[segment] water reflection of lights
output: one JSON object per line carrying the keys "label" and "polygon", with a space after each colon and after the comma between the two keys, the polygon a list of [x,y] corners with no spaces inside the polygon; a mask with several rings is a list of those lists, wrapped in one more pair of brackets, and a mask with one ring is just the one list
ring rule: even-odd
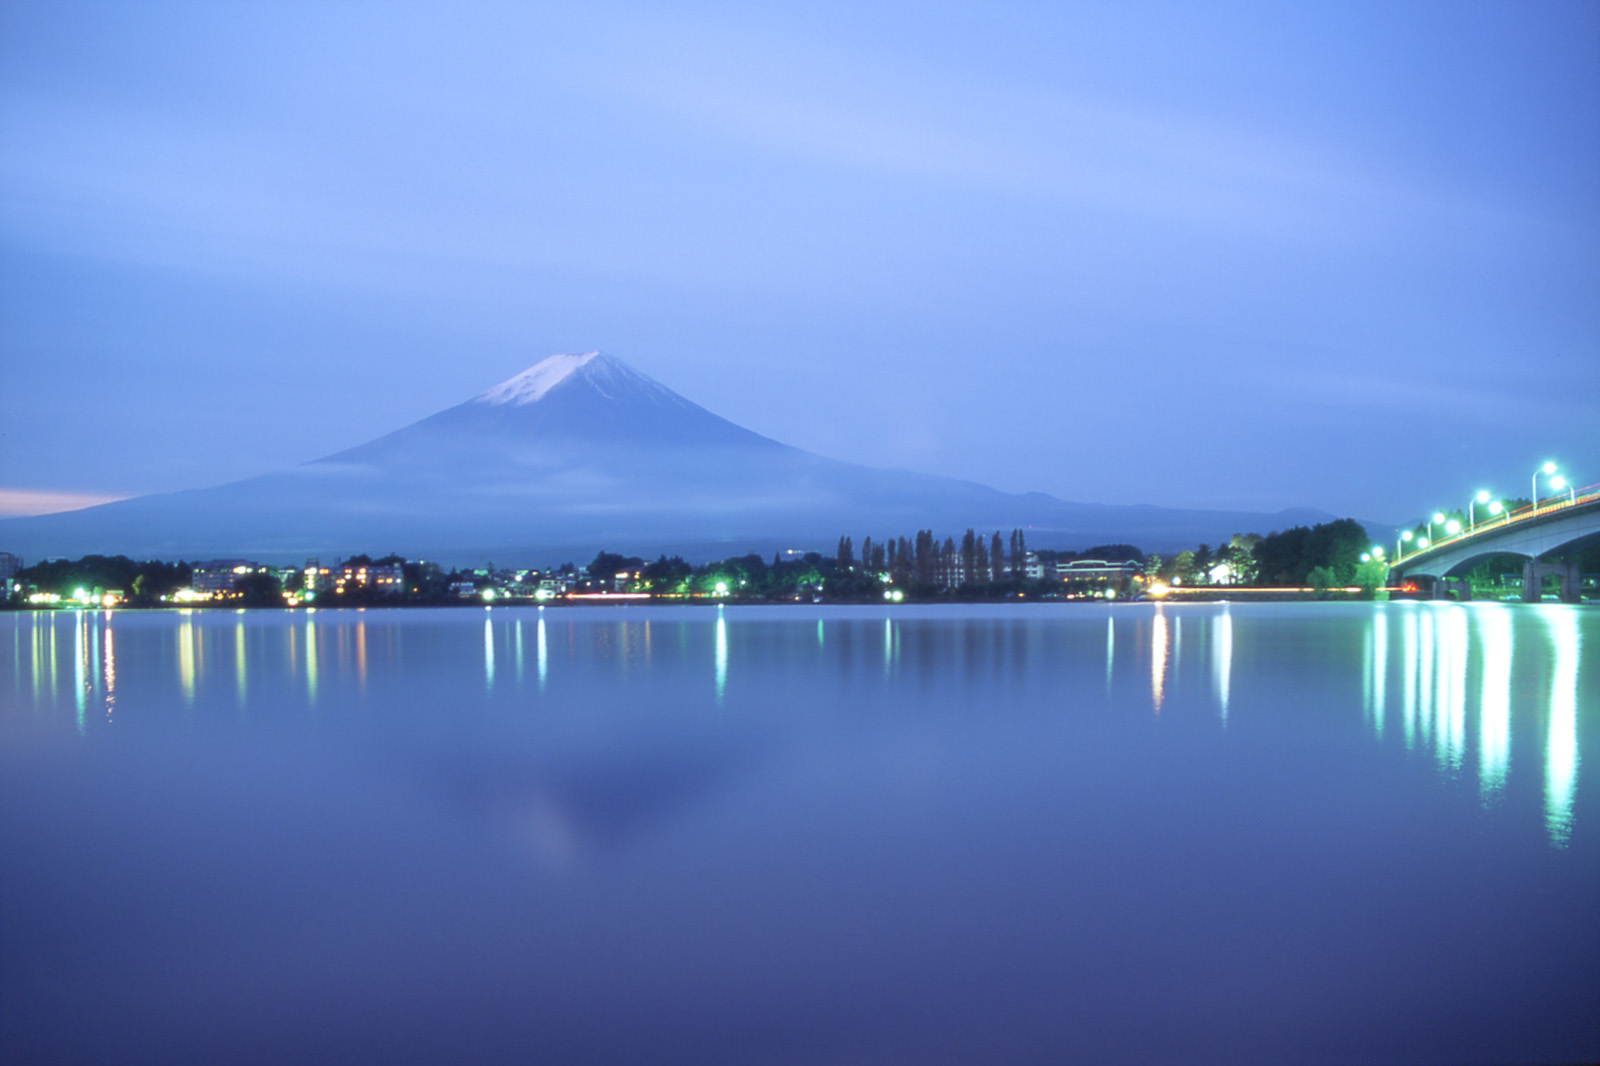
{"label": "water reflection of lights", "polygon": [[312,706],[316,705],[318,681],[318,641],[313,608],[307,611],[305,643],[305,655],[307,678],[308,701]]}
{"label": "water reflection of lights", "polygon": [[1488,609],[1477,613],[1482,677],[1479,716],[1479,768],[1480,794],[1486,802],[1499,794],[1505,782],[1510,752],[1511,680],[1513,633],[1509,612],[1501,609]]}
{"label": "water reflection of lights", "polygon": [[116,669],[114,647],[114,632],[108,623],[105,630],[104,651],[104,696],[107,718],[110,719],[115,709],[116,695]]}
{"label": "water reflection of lights", "polygon": [[537,631],[537,664],[539,689],[543,691],[546,684],[548,668],[548,656],[545,618],[541,612],[538,620]]}
{"label": "water reflection of lights", "polygon": [[1466,678],[1469,649],[1469,629],[1466,609],[1455,607],[1447,610],[1441,621],[1440,632],[1438,727],[1437,759],[1452,772],[1460,768],[1465,741],[1466,695]]}
{"label": "water reflection of lights", "polygon": [[522,619],[518,618],[514,623],[513,638],[516,682],[517,688],[521,689],[524,676],[524,652],[522,626]]}
{"label": "water reflection of lights", "polygon": [[358,681],[359,688],[364,692],[366,687],[367,679],[367,645],[365,625],[364,619],[357,621],[355,629],[356,657]]}
{"label": "water reflection of lights", "polygon": [[196,660],[194,628],[189,608],[181,611],[182,617],[178,630],[178,663],[181,690],[186,704],[193,705],[196,681]]}
{"label": "water reflection of lights", "polygon": [[[1518,618],[1534,623],[1533,616],[1494,603],[1471,606],[1419,606],[1408,611],[1400,627],[1401,691],[1407,748],[1419,742],[1429,747],[1442,770],[1453,775],[1466,763],[1471,712],[1476,711],[1478,791],[1483,804],[1495,803],[1505,792],[1510,776],[1517,668],[1513,652]],[[1537,672],[1548,679],[1547,737],[1544,754],[1545,810],[1548,835],[1554,845],[1563,847],[1570,838],[1580,756],[1577,729],[1581,636],[1579,612],[1554,606],[1540,610],[1551,647],[1546,668]],[[1381,737],[1381,704],[1387,685],[1380,667],[1388,638],[1379,613],[1371,624],[1369,661],[1374,672],[1366,691],[1375,730]],[[1469,692],[1469,677],[1477,669],[1477,689]]]}
{"label": "water reflection of lights", "polygon": [[1364,679],[1363,684],[1366,708],[1376,735],[1381,737],[1384,733],[1386,710],[1388,624],[1387,613],[1380,609],[1373,620],[1364,656]]}
{"label": "water reflection of lights", "polygon": [[1580,637],[1577,612],[1570,608],[1549,609],[1545,616],[1551,643],[1550,703],[1546,763],[1546,821],[1552,843],[1564,847],[1570,840],[1578,763],[1577,720]]}
{"label": "water reflection of lights", "polygon": [[485,685],[487,689],[493,689],[495,676],[495,664],[493,630],[493,623],[486,612],[484,623],[484,651],[485,673]]}
{"label": "water reflection of lights", "polygon": [[1159,714],[1164,700],[1164,687],[1168,656],[1168,624],[1161,604],[1156,604],[1153,622],[1151,660],[1151,688],[1153,709]]}
{"label": "water reflection of lights", "polygon": [[236,686],[238,701],[241,707],[245,704],[247,693],[247,664],[244,620],[242,616],[244,612],[240,611],[237,618],[234,637]]}
{"label": "water reflection of lights", "polygon": [[719,705],[723,702],[726,682],[728,653],[726,621],[722,607],[719,603],[716,622],[715,639],[715,674],[716,698]]}
{"label": "water reflection of lights", "polygon": [[77,611],[74,628],[75,638],[75,687],[76,719],[77,729],[80,734],[84,733],[86,702],[89,682],[86,676],[87,658],[89,654],[86,637],[88,624],[88,620],[83,611]]}
{"label": "water reflection of lights", "polygon": [[1106,641],[1106,689],[1108,696],[1111,691],[1112,683],[1115,639],[1114,626],[1114,618],[1108,614],[1107,620]]}
{"label": "water reflection of lights", "polygon": [[1214,621],[1215,635],[1213,646],[1213,663],[1222,723],[1226,725],[1228,717],[1231,681],[1231,670],[1233,651],[1233,631],[1231,613],[1225,603],[1221,613]]}

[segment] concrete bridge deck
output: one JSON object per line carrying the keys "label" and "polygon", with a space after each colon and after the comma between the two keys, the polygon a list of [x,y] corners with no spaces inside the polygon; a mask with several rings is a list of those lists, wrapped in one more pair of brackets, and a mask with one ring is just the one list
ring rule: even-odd
{"label": "concrete bridge deck", "polygon": [[1524,558],[1523,600],[1532,603],[1540,599],[1544,577],[1559,576],[1563,602],[1580,602],[1578,566],[1570,557],[1580,550],[1600,542],[1600,486],[1592,486],[1565,499],[1548,500],[1490,519],[1390,562],[1389,584],[1415,584],[1433,594],[1454,590],[1461,599],[1471,598],[1467,574],[1488,556],[1509,554]]}

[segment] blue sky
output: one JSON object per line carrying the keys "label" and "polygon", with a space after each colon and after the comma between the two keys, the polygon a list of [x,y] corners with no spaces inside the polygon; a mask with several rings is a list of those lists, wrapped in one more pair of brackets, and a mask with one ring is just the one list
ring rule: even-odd
{"label": "blue sky", "polygon": [[842,459],[942,473],[1083,501],[1261,509],[1298,505],[1399,522],[1483,488],[1524,495],[1534,465],[1553,457],[1582,485],[1600,481],[1600,4],[1008,4],[947,12],[932,4],[646,5],[2,2],[0,17],[0,510],[221,483],[320,457],[462,401],[553,352],[604,349],[723,416],[783,441]]}

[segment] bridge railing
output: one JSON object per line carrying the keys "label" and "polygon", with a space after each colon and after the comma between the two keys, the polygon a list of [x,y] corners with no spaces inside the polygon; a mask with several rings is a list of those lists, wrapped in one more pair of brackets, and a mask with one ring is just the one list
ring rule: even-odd
{"label": "bridge railing", "polygon": [[1427,548],[1418,549],[1396,558],[1395,563],[1399,564],[1490,532],[1500,531],[1514,524],[1545,517],[1554,513],[1600,501],[1600,482],[1581,489],[1574,489],[1570,498],[1566,495],[1533,503],[1474,524],[1453,535],[1430,541]]}

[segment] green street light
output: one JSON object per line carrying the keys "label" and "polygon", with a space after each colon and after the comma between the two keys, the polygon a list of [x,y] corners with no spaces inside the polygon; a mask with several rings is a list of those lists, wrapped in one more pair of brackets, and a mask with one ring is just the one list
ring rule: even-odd
{"label": "green street light", "polygon": [[1428,534],[1430,541],[1433,537],[1434,533],[1434,524],[1443,524],[1445,521],[1445,515],[1441,512],[1435,512],[1428,521]]}
{"label": "green street light", "polygon": [[1403,545],[1414,540],[1415,535],[1412,530],[1406,530],[1401,532],[1400,537],[1397,542],[1396,559],[1403,558]]}
{"label": "green street light", "polygon": [[1538,514],[1539,500],[1537,489],[1537,479],[1542,474],[1546,476],[1555,474],[1558,466],[1552,461],[1545,461],[1534,473],[1532,480],[1532,508],[1534,516]]}
{"label": "green street light", "polygon": [[1445,530],[1447,535],[1453,537],[1460,533],[1461,529],[1461,525],[1458,520],[1451,518],[1445,525]]}
{"label": "green street light", "polygon": [[1492,495],[1486,490],[1480,490],[1473,499],[1469,503],[1469,530],[1475,528],[1475,506],[1478,504],[1489,504]]}

